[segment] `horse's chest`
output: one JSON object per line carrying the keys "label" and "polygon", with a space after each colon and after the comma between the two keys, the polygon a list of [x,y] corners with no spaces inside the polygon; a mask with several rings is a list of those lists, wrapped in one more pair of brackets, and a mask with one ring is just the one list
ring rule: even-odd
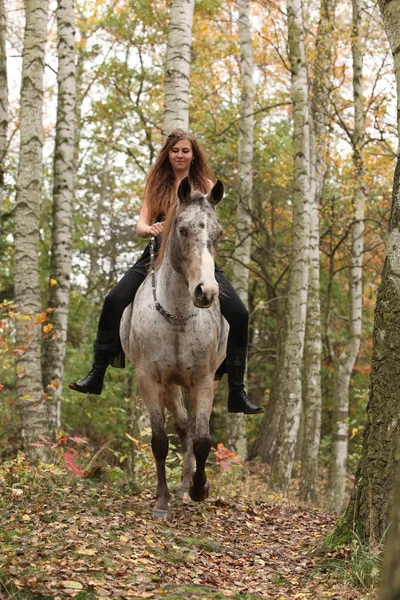
{"label": "horse's chest", "polygon": [[215,359],[220,331],[220,325],[219,310],[215,307],[203,310],[195,317],[191,319],[169,323],[155,308],[153,299],[143,294],[135,305],[134,312],[132,316],[132,326],[133,342],[131,347],[135,363],[139,361],[149,364],[165,364],[166,368],[184,370],[191,369],[197,364]]}

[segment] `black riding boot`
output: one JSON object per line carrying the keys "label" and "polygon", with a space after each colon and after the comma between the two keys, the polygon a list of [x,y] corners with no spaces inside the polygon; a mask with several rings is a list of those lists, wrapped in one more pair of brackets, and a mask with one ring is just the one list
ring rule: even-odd
{"label": "black riding boot", "polygon": [[246,350],[239,350],[239,351],[228,353],[226,360],[229,387],[228,408],[228,413],[233,413],[256,414],[264,412],[264,408],[252,404],[248,398],[244,388],[244,377],[246,366]]}
{"label": "black riding boot", "polygon": [[91,369],[86,377],[79,381],[69,383],[69,388],[82,393],[88,393],[97,395],[101,394],[103,386],[103,380],[108,366],[115,352],[115,337],[103,332],[99,331],[97,333],[97,337],[94,343],[94,360]]}

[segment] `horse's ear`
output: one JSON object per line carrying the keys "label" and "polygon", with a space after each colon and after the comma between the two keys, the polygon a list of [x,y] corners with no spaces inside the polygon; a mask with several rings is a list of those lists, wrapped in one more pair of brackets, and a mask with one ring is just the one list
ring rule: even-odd
{"label": "horse's ear", "polygon": [[180,203],[187,203],[190,199],[191,189],[191,185],[188,176],[181,181],[181,182],[178,189],[178,196]]}
{"label": "horse's ear", "polygon": [[215,206],[218,204],[223,197],[224,193],[224,188],[223,183],[219,180],[217,180],[217,181],[211,190],[209,194],[209,200],[212,205]]}

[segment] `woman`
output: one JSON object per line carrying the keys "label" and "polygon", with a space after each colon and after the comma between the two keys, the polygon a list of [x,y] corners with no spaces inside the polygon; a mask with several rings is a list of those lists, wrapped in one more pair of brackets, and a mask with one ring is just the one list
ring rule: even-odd
{"label": "woman", "polygon": [[[215,178],[206,158],[194,136],[185,130],[177,129],[168,136],[154,164],[150,170],[145,187],[144,200],[137,226],[137,234],[144,238],[155,236],[157,242],[164,225],[163,220],[169,208],[175,203],[179,183],[188,176],[192,186],[206,194],[212,189]],[[69,383],[70,388],[83,393],[101,394],[105,372],[110,362],[115,365],[119,336],[119,325],[123,311],[134,299],[136,292],[146,276],[150,260],[149,244],[139,261],[131,268],[106,297],[99,322],[96,340],[94,346],[94,362],[88,375],[80,381]],[[220,270],[216,268],[215,276],[220,290],[219,296],[222,313],[230,325],[227,347],[226,369],[229,386],[228,411],[234,413],[254,414],[263,412],[264,408],[253,405],[247,397],[243,384],[246,362],[246,355],[248,339],[248,312],[237,294]]]}

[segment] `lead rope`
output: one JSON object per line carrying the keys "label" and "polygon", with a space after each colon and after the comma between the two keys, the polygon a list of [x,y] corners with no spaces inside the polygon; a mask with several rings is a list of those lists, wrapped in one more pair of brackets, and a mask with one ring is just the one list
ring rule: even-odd
{"label": "lead rope", "polygon": [[184,321],[194,317],[199,314],[199,310],[194,313],[190,314],[186,316],[176,316],[171,314],[163,308],[157,299],[156,292],[155,272],[154,263],[155,252],[154,248],[155,244],[155,237],[152,237],[150,241],[150,264],[152,283],[153,296],[156,310],[170,323],[172,323],[171,318],[180,321]]}

